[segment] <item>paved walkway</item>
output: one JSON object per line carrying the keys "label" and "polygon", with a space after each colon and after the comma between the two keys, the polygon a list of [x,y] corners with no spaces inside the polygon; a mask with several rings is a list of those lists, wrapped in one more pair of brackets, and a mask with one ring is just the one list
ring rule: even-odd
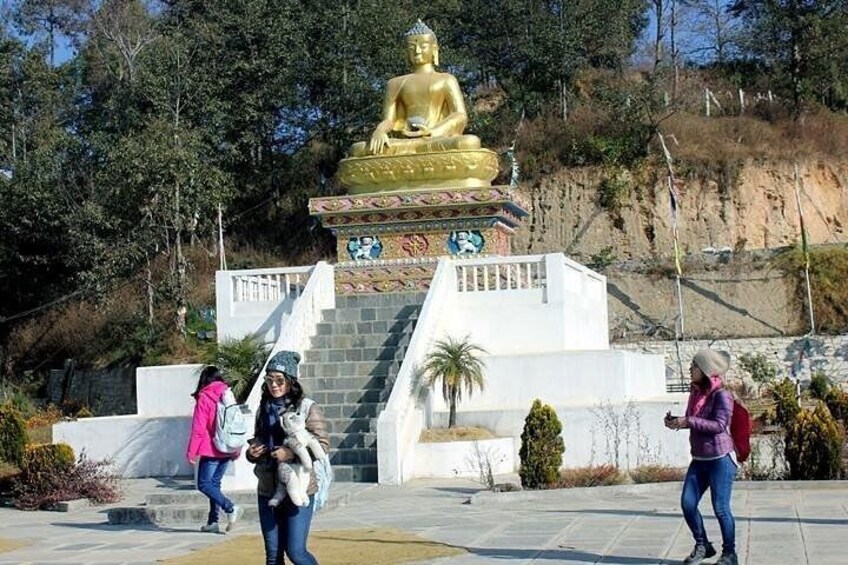
{"label": "paved walkway", "polygon": [[[632,565],[676,563],[691,550],[691,542],[678,508],[679,484],[644,485],[498,494],[481,491],[475,483],[465,480],[415,481],[402,487],[338,484],[333,487],[352,491],[348,504],[317,515],[314,526],[317,530],[371,527],[395,527],[429,539],[465,547],[470,553],[433,562],[454,565],[493,563],[583,564],[592,563]],[[737,518],[738,552],[744,565],[786,564],[834,565],[848,563],[848,482],[808,483],[751,483],[737,482],[732,504]],[[68,513],[28,512],[0,508],[0,537],[32,539],[32,545],[0,556],[0,565],[69,564],[150,564],[227,538],[198,533],[195,528],[162,529],[151,527],[106,525],[103,508],[85,507]],[[144,493],[169,488],[155,480],[128,481],[127,502],[141,502]],[[714,519],[707,518],[707,529],[717,542],[719,529]],[[245,523],[240,531],[258,532],[256,524]],[[709,502],[704,501],[705,516],[710,514]]]}

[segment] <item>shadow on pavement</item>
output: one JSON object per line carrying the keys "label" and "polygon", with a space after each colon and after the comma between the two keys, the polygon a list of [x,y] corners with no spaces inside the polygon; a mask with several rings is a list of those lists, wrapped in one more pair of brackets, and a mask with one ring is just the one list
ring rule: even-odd
{"label": "shadow on pavement", "polygon": [[[104,522],[74,523],[63,523],[51,522],[51,526],[88,530],[109,531],[119,532],[124,531],[138,531],[200,534],[205,536],[216,535],[214,534],[200,532],[199,528],[191,527],[166,527],[147,524],[108,524]],[[240,533],[236,529],[233,533]]]}
{"label": "shadow on pavement", "polygon": [[634,557],[600,554],[570,549],[543,550],[525,549],[509,549],[481,548],[467,547],[466,549],[472,554],[494,559],[525,560],[531,559],[536,560],[569,561],[592,563],[607,563],[619,565],[656,565],[668,562],[662,558],[656,557]]}
{"label": "shadow on pavement", "polygon": [[[578,510],[545,510],[544,512],[551,513],[574,514],[597,514],[631,516],[643,516],[665,518],[683,518],[682,513],[673,513],[654,511],[620,510],[604,509],[580,509]],[[736,521],[744,520],[754,522],[779,523],[795,523],[825,525],[848,525],[848,519],[829,519],[785,517],[751,517],[734,513],[734,517]],[[706,519],[712,517],[709,508],[702,509],[702,513]]]}

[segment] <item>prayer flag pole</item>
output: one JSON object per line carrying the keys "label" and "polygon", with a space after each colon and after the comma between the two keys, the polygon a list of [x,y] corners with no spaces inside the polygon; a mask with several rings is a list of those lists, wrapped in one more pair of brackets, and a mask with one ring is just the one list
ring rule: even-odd
{"label": "prayer flag pole", "polygon": [[809,251],[808,238],[805,226],[800,196],[800,181],[797,163],[794,163],[794,188],[799,217],[801,236],[802,251],[804,259],[804,269],[807,299],[809,320],[810,322],[810,335],[815,335],[816,332],[809,273],[810,263],[810,256]]}
{"label": "prayer flag pole", "polygon": [[676,187],[676,181],[673,169],[673,160],[661,132],[656,131],[662,147],[668,172],[667,177],[670,205],[671,222],[675,268],[675,278],[678,308],[679,325],[675,328],[675,342],[679,376],[682,382],[685,378],[679,343],[685,339],[685,323],[681,282],[682,271],[677,220],[679,204],[679,194]]}

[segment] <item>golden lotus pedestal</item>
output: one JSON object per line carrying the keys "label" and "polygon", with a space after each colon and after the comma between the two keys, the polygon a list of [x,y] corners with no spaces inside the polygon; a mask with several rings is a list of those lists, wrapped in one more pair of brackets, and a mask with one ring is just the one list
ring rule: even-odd
{"label": "golden lotus pedestal", "polygon": [[392,292],[416,292],[428,288],[439,256],[466,256],[509,255],[512,235],[522,219],[527,216],[527,204],[517,191],[507,186],[464,186],[366,190],[366,185],[358,185],[361,192],[342,196],[309,199],[309,210],[337,236],[336,291],[340,294]]}
{"label": "golden lotus pedestal", "polygon": [[394,155],[377,155],[349,158],[340,161],[337,175],[338,181],[352,194],[361,194],[386,191],[420,189],[488,187],[498,174],[498,157],[495,152],[485,149],[466,149],[413,153]]}

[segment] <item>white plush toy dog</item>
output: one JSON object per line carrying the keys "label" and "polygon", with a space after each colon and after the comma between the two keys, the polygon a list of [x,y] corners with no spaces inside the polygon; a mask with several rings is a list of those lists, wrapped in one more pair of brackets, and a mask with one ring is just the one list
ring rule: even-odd
{"label": "white plush toy dog", "polygon": [[276,493],[269,501],[269,506],[275,507],[279,505],[287,494],[295,506],[309,506],[307,490],[313,465],[312,456],[329,466],[329,459],[318,440],[306,428],[306,415],[289,409],[280,416],[280,424],[286,434],[285,445],[292,450],[300,462],[282,462],[277,465],[278,483]]}

